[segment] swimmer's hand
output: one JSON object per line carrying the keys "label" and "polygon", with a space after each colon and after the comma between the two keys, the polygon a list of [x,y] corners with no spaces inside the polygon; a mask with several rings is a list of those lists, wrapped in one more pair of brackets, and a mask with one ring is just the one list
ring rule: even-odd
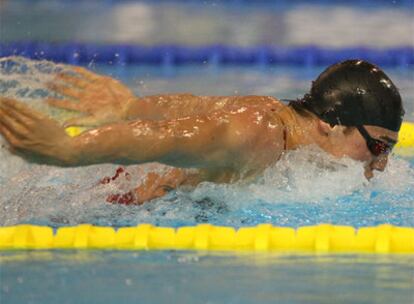
{"label": "swimmer's hand", "polygon": [[71,139],[66,133],[63,127],[59,125],[56,121],[40,113],[13,99],[0,97],[0,134],[7,140],[10,145],[12,150],[25,153],[32,153],[36,155],[45,156],[66,164],[70,163],[71,156],[70,151],[74,150],[70,148]]}
{"label": "swimmer's hand", "polygon": [[175,189],[181,185],[194,186],[201,182],[201,175],[198,173],[189,173],[188,171],[178,168],[174,168],[169,170],[163,174],[159,174],[154,172],[150,172],[148,173],[144,182],[134,190],[135,196],[135,204],[142,204],[147,201],[164,196],[170,191]]}
{"label": "swimmer's hand", "polygon": [[113,78],[96,74],[81,67],[73,67],[74,74],[67,72],[58,74],[54,80],[48,84],[49,89],[64,96],[66,99],[49,98],[47,101],[49,105],[60,108],[84,113],[84,116],[73,118],[68,120],[64,123],[64,127],[75,126],[95,126],[122,121],[126,118],[126,113],[130,102],[136,99],[131,90],[121,83]]}

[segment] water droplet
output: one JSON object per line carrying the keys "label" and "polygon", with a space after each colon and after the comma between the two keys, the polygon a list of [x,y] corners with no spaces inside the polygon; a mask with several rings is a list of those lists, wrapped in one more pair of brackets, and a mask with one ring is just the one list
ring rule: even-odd
{"label": "water droplet", "polygon": [[357,94],[362,95],[366,94],[366,90],[359,88],[356,89],[357,93]]}

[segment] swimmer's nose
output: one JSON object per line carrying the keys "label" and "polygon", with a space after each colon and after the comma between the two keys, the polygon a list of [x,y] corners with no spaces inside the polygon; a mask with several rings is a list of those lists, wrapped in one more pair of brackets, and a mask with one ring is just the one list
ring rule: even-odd
{"label": "swimmer's nose", "polygon": [[374,174],[373,175],[373,171],[368,165],[365,169],[364,174],[366,178],[368,181],[373,178]]}
{"label": "swimmer's nose", "polygon": [[364,173],[366,179],[369,180],[374,177],[374,173],[372,173],[372,170],[368,169],[366,169]]}

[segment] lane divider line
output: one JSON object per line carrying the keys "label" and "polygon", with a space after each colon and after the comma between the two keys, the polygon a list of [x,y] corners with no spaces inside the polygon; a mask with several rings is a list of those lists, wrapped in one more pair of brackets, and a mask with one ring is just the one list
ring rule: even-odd
{"label": "lane divider line", "polygon": [[159,227],[148,224],[142,224],[135,227],[122,227],[117,229],[110,227],[95,226],[88,224],[84,224],[76,226],[59,228],[55,231],[49,226],[23,225],[0,227],[0,251],[8,250],[37,249],[89,249],[134,250],[192,250],[215,251],[281,252],[350,253],[377,253],[381,254],[394,253],[414,254],[414,227],[401,227],[385,224],[374,227],[362,227],[358,229],[350,226],[323,224],[295,228],[273,226],[269,224],[261,224],[254,227],[243,227],[236,229],[232,227],[216,226],[205,224],[175,228],[167,227]]}

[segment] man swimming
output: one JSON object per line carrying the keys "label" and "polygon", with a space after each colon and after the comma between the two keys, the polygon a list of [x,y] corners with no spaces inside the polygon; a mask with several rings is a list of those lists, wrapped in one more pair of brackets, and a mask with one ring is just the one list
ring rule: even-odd
{"label": "man swimming", "polygon": [[[350,157],[363,163],[367,179],[373,178],[373,170],[383,171],[387,164],[388,156],[396,142],[404,113],[400,95],[394,83],[377,67],[363,60],[350,60],[328,67],[312,84],[310,92],[301,99],[292,101],[286,106],[272,96],[196,96],[188,94],[150,96],[141,98],[135,97],[129,89],[114,79],[98,75],[82,68],[72,68],[78,74],[64,73],[59,75],[57,80],[49,85],[51,89],[67,98],[63,99],[49,99],[48,103],[56,107],[82,112],[85,116],[67,121],[64,126],[17,101],[7,98],[0,98],[0,133],[7,140],[14,151],[36,155],[56,164],[68,166],[78,166],[109,162],[135,164],[158,162],[175,168],[164,174],[149,173],[146,182],[127,194],[128,203],[140,203],[163,195],[170,190],[185,185],[194,186],[204,181],[227,183],[255,176],[279,160],[283,152],[308,145],[315,145],[336,157]],[[75,137],[68,136],[65,131],[66,126],[96,126]]]}

